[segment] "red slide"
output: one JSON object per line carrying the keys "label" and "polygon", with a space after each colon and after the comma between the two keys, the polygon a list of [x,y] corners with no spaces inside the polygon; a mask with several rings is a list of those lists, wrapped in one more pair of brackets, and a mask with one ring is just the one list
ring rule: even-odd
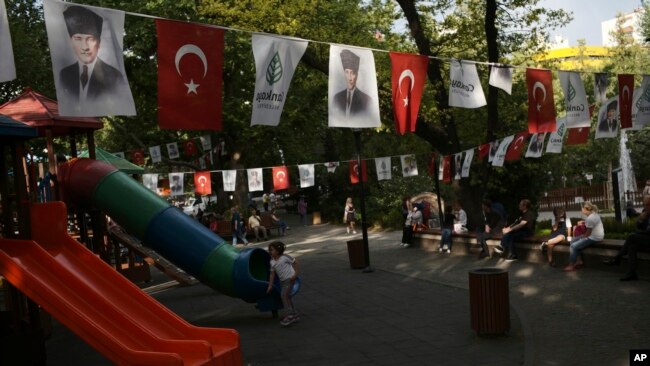
{"label": "red slide", "polygon": [[78,242],[69,236],[66,229],[67,210],[61,201],[32,206],[32,241],[0,239],[0,272],[6,279],[106,357],[117,364],[124,365],[242,365],[238,333],[232,329],[204,328],[191,325],[146,294]]}

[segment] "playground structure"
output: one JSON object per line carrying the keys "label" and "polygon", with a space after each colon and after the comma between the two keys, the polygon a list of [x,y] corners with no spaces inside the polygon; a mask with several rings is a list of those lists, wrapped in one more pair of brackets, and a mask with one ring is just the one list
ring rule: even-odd
{"label": "playground structure", "polygon": [[[94,159],[95,151],[92,131],[102,126],[97,119],[73,119],[69,121],[59,117],[55,102],[27,89],[24,94],[0,107],[0,113],[10,113],[23,120],[14,120],[1,114],[3,124],[0,135],[2,146],[0,192],[2,199],[2,238],[0,242],[0,270],[3,280],[5,306],[0,319],[0,364],[42,364],[46,360],[44,342],[48,332],[50,313],[106,357],[117,364],[184,365],[191,364],[230,365],[242,363],[238,334],[235,330],[201,328],[192,326],[148,296],[109,265],[104,213],[108,214],[130,234],[137,236],[150,248],[216,290],[251,303],[256,302],[259,310],[276,312],[282,307],[277,283],[274,292],[267,295],[269,256],[265,250],[249,248],[238,251],[219,237],[144,187],[134,179],[111,165],[90,159],[75,159],[57,166],[52,141],[53,136],[70,136],[71,156],[76,157],[76,135],[90,122],[87,132],[88,155]],[[70,207],[61,202],[34,204],[38,199],[35,165],[26,158],[25,140],[38,136],[47,138],[49,160],[48,169],[55,183],[49,199],[68,199]],[[67,231],[70,213],[76,214],[81,229],[79,236],[72,237]],[[89,237],[85,223],[86,213],[90,213],[93,238]]]}

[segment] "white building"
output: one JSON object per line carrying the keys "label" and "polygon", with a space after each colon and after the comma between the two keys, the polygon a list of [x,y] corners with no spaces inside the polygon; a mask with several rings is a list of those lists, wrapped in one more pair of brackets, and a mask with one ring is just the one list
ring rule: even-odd
{"label": "white building", "polygon": [[[622,15],[623,19],[621,26],[624,33],[631,34],[636,43],[644,43],[644,38],[641,34],[640,21],[641,23],[641,17],[644,11],[644,8],[640,7],[629,13]],[[619,18],[615,17],[614,18],[601,22],[601,29],[603,46],[608,47],[616,46],[615,38],[612,34],[616,28],[618,19]]]}

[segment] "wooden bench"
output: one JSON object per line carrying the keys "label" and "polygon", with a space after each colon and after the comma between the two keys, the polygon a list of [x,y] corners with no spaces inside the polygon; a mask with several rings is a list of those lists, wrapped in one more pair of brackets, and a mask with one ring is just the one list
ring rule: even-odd
{"label": "wooden bench", "polygon": [[270,237],[272,230],[273,229],[277,229],[278,236],[282,235],[281,230],[281,226],[274,223],[271,217],[271,213],[269,212],[263,212],[260,214],[261,220],[261,225],[265,227],[267,230]]}
{"label": "wooden bench", "polygon": [[[542,253],[539,249],[540,244],[549,238],[546,236],[532,236],[515,242],[515,249],[520,259],[528,261],[546,263],[546,255]],[[601,262],[604,258],[616,255],[621,247],[623,246],[624,240],[606,239],[583,250],[583,256],[594,258],[588,262]],[[481,249],[476,239],[476,234],[472,232],[452,235],[452,252],[466,254],[478,254]],[[429,229],[415,232],[413,236],[413,244],[428,250],[437,251],[439,247],[439,243],[441,239],[441,229]],[[569,243],[566,241],[555,246],[553,250],[554,255],[554,259],[560,260],[560,262],[568,260],[569,248]],[[641,260],[646,260],[650,261],[650,245],[646,246],[640,246],[638,258]],[[495,236],[494,238],[486,240],[491,255],[493,255],[493,248],[500,244],[501,236]]]}

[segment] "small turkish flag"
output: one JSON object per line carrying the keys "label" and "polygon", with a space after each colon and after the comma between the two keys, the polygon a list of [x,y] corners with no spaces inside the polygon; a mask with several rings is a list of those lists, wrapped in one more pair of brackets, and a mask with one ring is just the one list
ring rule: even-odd
{"label": "small turkish flag", "polygon": [[196,143],[192,140],[188,140],[183,142],[184,153],[186,157],[190,157],[196,154],[197,154],[198,150]]}
{"label": "small turkish flag", "polygon": [[483,159],[488,155],[490,151],[491,145],[490,143],[484,143],[486,144],[481,144],[479,147],[479,159]]}
{"label": "small turkish flag", "polygon": [[634,75],[630,74],[619,74],[618,77],[619,105],[620,127],[622,129],[632,127],[632,104],[634,85]]}
{"label": "small turkish flag", "polygon": [[398,133],[402,135],[406,132],[415,132],[415,128],[421,99],[425,83],[428,63],[428,57],[420,55],[407,54],[392,52],[389,53],[392,65],[392,84],[393,108],[396,128]]}
{"label": "small turkish flag", "polygon": [[428,167],[428,173],[431,177],[432,176],[435,174],[436,170],[436,154],[434,153],[432,153],[427,165]]}
{"label": "small turkish flag", "polygon": [[505,156],[505,161],[519,160],[521,156],[521,151],[522,151],[527,139],[528,133],[526,130],[515,135],[513,142],[509,146]]}
{"label": "small turkish flag", "polygon": [[568,129],[568,136],[567,140],[565,144],[568,145],[574,145],[583,144],[587,142],[589,137],[590,129],[589,127],[584,127],[582,128],[574,128]]}
{"label": "small turkish flag", "polygon": [[553,94],[552,79],[552,74],[550,70],[528,68],[526,71],[526,80],[528,92],[528,133],[556,132],[556,118]]}
{"label": "small turkish flag", "polygon": [[144,165],[145,156],[144,154],[144,150],[142,149],[136,149],[138,150],[134,150],[131,154],[131,159],[134,164],[140,165]]}
{"label": "small turkish flag", "polygon": [[276,191],[290,188],[289,187],[289,178],[288,171],[286,166],[281,166],[272,168],[273,180],[274,190]]}
{"label": "small turkish flag", "polygon": [[[358,165],[356,160],[349,162],[349,172],[350,180],[352,184],[356,184],[359,183],[359,172]],[[367,178],[366,161],[362,159],[361,164],[361,171],[363,183],[367,181]]]}
{"label": "small turkish flag", "polygon": [[443,162],[442,160],[443,168],[443,172],[442,181],[445,183],[451,183],[451,155],[448,155],[443,157]]}
{"label": "small turkish flag", "polygon": [[211,195],[211,179],[209,171],[194,172],[194,178],[195,192],[201,195]]}
{"label": "small turkish flag", "polygon": [[178,21],[156,20],[158,44],[158,121],[160,128],[167,129],[202,130],[221,130],[222,95],[221,97],[224,35],[224,30]]}

